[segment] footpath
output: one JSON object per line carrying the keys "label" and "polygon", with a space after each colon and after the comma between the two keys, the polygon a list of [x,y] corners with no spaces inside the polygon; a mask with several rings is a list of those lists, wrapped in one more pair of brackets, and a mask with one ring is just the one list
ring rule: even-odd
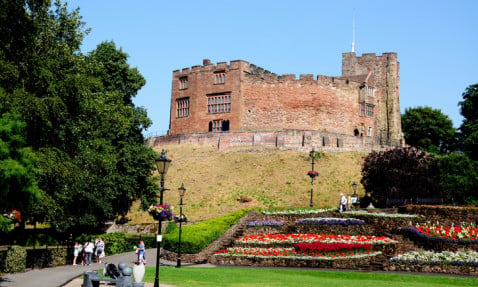
{"label": "footpath", "polygon": [[[0,278],[0,287],[63,287],[80,287],[83,280],[77,279],[87,271],[93,271],[102,270],[105,262],[117,265],[121,262],[125,262],[128,266],[132,268],[136,258],[135,252],[128,252],[104,257],[101,264],[93,263],[89,266],[75,265],[77,266],[70,265],[47,268],[29,270],[25,272],[8,274]],[[148,262],[148,266],[155,266],[156,261],[155,257],[156,253],[156,249],[147,249],[146,251]],[[176,262],[161,260],[161,265],[166,265],[175,266]],[[146,282],[145,287],[150,286]],[[160,285],[165,287],[168,285],[161,284]]]}

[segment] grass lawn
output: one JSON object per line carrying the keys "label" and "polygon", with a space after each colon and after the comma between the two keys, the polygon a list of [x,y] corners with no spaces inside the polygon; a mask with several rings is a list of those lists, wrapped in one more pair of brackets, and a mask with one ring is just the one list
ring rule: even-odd
{"label": "grass lawn", "polygon": [[[331,287],[336,286],[359,287],[375,287],[380,286],[407,287],[424,286],[422,287],[445,286],[478,286],[478,278],[425,275],[393,274],[360,272],[340,272],[313,270],[283,269],[249,268],[234,268],[220,267],[216,268],[188,267],[174,268],[176,267],[160,267],[160,283],[175,285],[179,287],[192,286],[233,286],[235,287],[246,286],[326,286]],[[146,268],[145,282],[154,282],[155,270],[154,266]]]}

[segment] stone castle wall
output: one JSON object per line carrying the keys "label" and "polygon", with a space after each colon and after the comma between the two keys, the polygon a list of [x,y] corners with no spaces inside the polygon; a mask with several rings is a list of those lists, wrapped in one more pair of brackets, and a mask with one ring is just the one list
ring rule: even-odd
{"label": "stone castle wall", "polygon": [[329,133],[325,132],[293,130],[286,131],[241,132],[207,133],[196,133],[169,135],[150,138],[147,144],[152,147],[157,146],[184,144],[203,145],[217,147],[219,151],[227,151],[230,147],[247,146],[266,146],[275,148],[308,152],[312,147],[319,151],[332,152],[360,151],[366,152],[390,149],[390,146],[382,145],[371,138]]}
{"label": "stone castle wall", "polygon": [[[295,148],[307,146],[307,142],[327,148],[363,149],[368,150],[383,146],[402,146],[400,118],[398,63],[396,53],[384,53],[381,57],[374,54],[365,54],[361,57],[356,57],[354,53],[343,53],[342,76],[338,77],[302,75],[297,78],[293,74],[277,75],[247,62],[239,60],[214,64],[205,59],[202,66],[195,66],[173,72],[169,135],[150,140],[150,144],[182,142],[234,145],[238,142],[248,144],[272,144],[278,147],[290,147]],[[209,99],[218,96],[230,98],[230,110],[217,112],[209,112]],[[227,128],[218,132],[210,127],[217,122],[227,123]],[[187,102],[187,115],[180,115],[179,102]],[[373,108],[372,115],[364,114],[363,109],[364,104]],[[223,74],[225,81],[217,83],[217,76]],[[299,134],[299,141],[290,131]]]}

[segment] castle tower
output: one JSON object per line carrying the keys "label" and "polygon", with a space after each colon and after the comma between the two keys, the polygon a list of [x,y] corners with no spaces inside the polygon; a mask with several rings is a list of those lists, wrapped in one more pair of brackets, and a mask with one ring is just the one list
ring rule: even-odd
{"label": "castle tower", "polygon": [[[349,53],[343,53],[342,58],[342,77],[360,78],[364,78],[363,88],[373,92],[376,103],[368,103],[375,105],[377,113],[375,120],[375,135],[383,145],[400,145],[402,137],[400,108],[399,73],[399,64],[396,53],[384,53],[380,56],[377,56],[373,53],[364,54],[358,58],[353,51]],[[359,97],[359,102],[366,101],[366,97]]]}

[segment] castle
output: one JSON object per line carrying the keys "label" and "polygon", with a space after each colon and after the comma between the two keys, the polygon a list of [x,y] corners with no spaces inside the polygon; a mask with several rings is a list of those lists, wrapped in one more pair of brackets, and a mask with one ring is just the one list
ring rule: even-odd
{"label": "castle", "polygon": [[336,77],[319,75],[315,78],[310,74],[300,75],[299,80],[292,74],[278,75],[242,60],[213,64],[207,59],[203,60],[203,65],[173,71],[170,119],[168,135],[155,138],[149,144],[158,145],[165,143],[193,143],[218,145],[221,150],[233,145],[273,145],[280,148],[305,149],[312,147],[323,150],[374,150],[403,145],[399,97],[399,64],[396,53],[384,53],[380,56],[370,53],[357,57],[354,52],[342,53],[342,76]]}

